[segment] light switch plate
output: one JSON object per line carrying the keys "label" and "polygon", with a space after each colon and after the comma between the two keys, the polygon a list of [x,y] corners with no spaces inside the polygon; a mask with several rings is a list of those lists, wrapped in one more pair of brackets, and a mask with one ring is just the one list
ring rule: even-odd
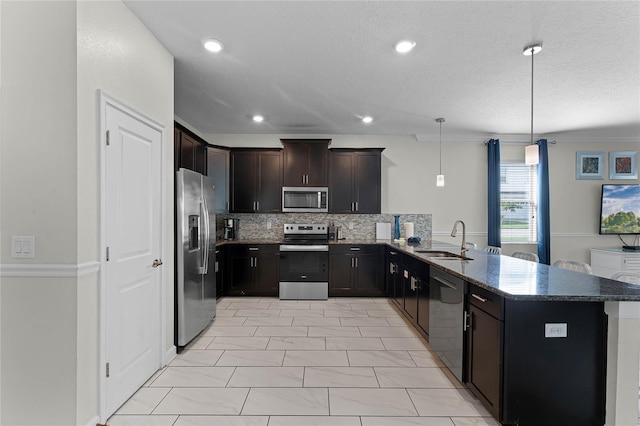
{"label": "light switch plate", "polygon": [[35,258],[35,236],[12,236],[11,245],[11,256],[14,258]]}
{"label": "light switch plate", "polygon": [[567,323],[545,323],[545,338],[567,338]]}

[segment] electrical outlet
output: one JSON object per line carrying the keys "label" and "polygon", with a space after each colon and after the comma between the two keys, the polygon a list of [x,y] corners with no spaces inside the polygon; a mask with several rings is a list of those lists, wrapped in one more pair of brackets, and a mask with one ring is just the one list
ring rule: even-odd
{"label": "electrical outlet", "polygon": [[353,222],[349,222],[348,227],[351,231],[354,227],[354,223]]}
{"label": "electrical outlet", "polygon": [[567,338],[567,323],[545,323],[545,338]]}
{"label": "electrical outlet", "polygon": [[272,229],[272,223],[271,221],[267,221],[267,229]]}

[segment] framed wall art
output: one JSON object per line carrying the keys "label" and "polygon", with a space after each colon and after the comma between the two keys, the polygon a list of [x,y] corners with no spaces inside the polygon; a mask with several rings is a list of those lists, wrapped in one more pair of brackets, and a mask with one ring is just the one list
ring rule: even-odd
{"label": "framed wall art", "polygon": [[618,179],[638,179],[637,162],[637,151],[613,151],[609,153],[609,179],[615,180]]}
{"label": "framed wall art", "polygon": [[576,179],[587,179],[600,180],[604,179],[604,170],[605,164],[604,159],[605,155],[604,151],[600,151],[596,152],[592,151],[578,151],[576,154]]}

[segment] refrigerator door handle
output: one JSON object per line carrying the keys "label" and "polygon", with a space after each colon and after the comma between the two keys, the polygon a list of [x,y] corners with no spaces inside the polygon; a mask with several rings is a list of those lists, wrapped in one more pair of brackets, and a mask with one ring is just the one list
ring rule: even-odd
{"label": "refrigerator door handle", "polygon": [[206,235],[206,240],[205,257],[206,261],[205,270],[205,274],[209,273],[208,272],[209,264],[209,252],[211,244],[210,220],[209,206],[207,203],[206,198],[203,198],[204,202],[205,209]]}
{"label": "refrigerator door handle", "polygon": [[208,211],[206,203],[206,199],[203,198],[201,204],[201,213],[203,214],[204,222],[204,240],[201,248],[203,256],[202,263],[201,274],[206,276],[208,269],[208,261],[209,239],[209,224]]}

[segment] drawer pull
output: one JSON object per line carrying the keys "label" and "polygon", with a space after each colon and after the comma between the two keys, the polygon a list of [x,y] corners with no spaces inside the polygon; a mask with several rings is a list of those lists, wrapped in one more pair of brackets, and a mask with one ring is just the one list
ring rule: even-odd
{"label": "drawer pull", "polygon": [[259,248],[257,247],[249,247],[249,250],[252,251],[259,251]]}
{"label": "drawer pull", "polygon": [[482,297],[474,293],[472,293],[471,296],[476,299],[484,303],[488,301],[488,299]]}
{"label": "drawer pull", "polygon": [[350,250],[353,251],[360,251],[360,248],[356,247],[351,247]]}

